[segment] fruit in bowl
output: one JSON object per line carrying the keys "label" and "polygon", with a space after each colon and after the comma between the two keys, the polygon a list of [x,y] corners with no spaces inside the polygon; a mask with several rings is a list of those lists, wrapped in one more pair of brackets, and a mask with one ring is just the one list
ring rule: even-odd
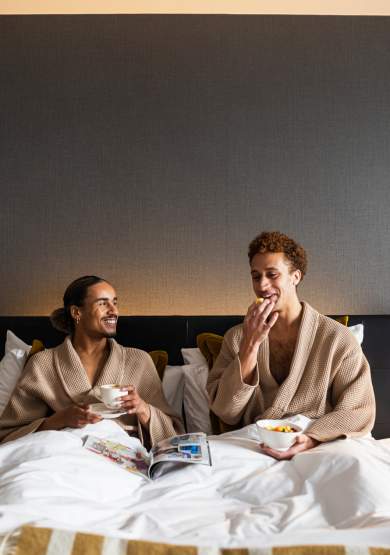
{"label": "fruit in bowl", "polygon": [[294,444],[297,437],[303,433],[302,428],[287,420],[258,420],[256,423],[259,440],[267,446],[280,451],[284,451],[290,448]]}
{"label": "fruit in bowl", "polygon": [[272,431],[283,432],[287,433],[299,431],[297,429],[287,424],[288,425],[272,426],[266,426],[266,429]]}

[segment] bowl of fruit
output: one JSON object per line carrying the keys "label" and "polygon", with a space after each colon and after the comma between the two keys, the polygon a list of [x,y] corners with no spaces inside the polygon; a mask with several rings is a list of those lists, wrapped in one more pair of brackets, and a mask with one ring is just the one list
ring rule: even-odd
{"label": "bowl of fruit", "polygon": [[297,437],[303,433],[302,428],[287,420],[273,420],[258,420],[256,423],[259,440],[267,446],[280,451],[284,451],[290,448],[295,442]]}

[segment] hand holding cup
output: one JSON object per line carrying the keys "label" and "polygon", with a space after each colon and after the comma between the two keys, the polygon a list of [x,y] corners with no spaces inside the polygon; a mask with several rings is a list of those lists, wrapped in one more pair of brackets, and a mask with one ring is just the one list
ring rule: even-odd
{"label": "hand holding cup", "polygon": [[108,408],[118,408],[121,404],[121,398],[127,394],[120,385],[116,384],[106,384],[99,387],[99,391],[98,396]]}
{"label": "hand holding cup", "polygon": [[129,414],[136,414],[142,424],[147,425],[150,419],[151,411],[149,406],[139,395],[136,387],[132,385],[127,386],[123,386],[122,389],[124,391],[124,395],[120,402],[121,409],[125,410]]}

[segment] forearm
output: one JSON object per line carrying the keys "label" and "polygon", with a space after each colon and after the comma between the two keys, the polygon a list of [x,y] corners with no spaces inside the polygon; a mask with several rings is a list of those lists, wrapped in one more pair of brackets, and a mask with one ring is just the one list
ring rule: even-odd
{"label": "forearm", "polygon": [[243,382],[252,386],[256,380],[257,372],[257,359],[259,347],[259,343],[244,339],[241,343],[240,350],[238,356],[240,363],[241,377]]}
{"label": "forearm", "polygon": [[65,427],[63,422],[59,415],[55,412],[54,414],[50,416],[45,418],[42,422],[37,431],[41,431],[58,430],[62,429]]}
{"label": "forearm", "polygon": [[138,419],[144,429],[148,430],[151,416],[151,410],[150,406],[146,403],[144,403],[145,406],[137,413]]}
{"label": "forearm", "polygon": [[241,373],[243,382],[252,385],[254,381],[255,371],[257,363],[257,359],[260,346],[267,338],[271,329],[278,319],[278,312],[271,312],[276,304],[268,298],[259,303],[253,303],[249,308],[247,314],[244,319],[242,330],[242,337],[239,349],[239,357],[241,364]]}

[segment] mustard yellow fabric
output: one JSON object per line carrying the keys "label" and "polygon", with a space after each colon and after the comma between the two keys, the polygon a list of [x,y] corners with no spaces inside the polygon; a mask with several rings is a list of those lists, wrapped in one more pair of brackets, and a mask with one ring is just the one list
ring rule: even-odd
{"label": "mustard yellow fabric", "polygon": [[14,551],[15,555],[46,555],[52,532],[50,529],[44,528],[23,527],[20,537],[19,537]]}
{"label": "mustard yellow fabric", "polygon": [[211,369],[220,351],[223,340],[223,336],[208,332],[198,334],[197,339],[197,345],[203,355],[206,359],[208,363],[209,369]]}
{"label": "mustard yellow fabric", "polygon": [[162,350],[153,350],[155,351],[150,351],[149,354],[151,357],[156,368],[161,381],[163,380],[164,373],[168,362],[168,354],[166,351]]}
{"label": "mustard yellow fabric", "polygon": [[41,351],[45,349],[44,345],[41,340],[34,339],[32,343],[32,345],[27,357],[25,364],[26,365],[30,358],[36,353]]}
{"label": "mustard yellow fabric", "polygon": [[349,321],[349,316],[347,315],[342,315],[344,316],[339,316],[333,317],[333,319],[343,324],[343,325],[347,326]]}
{"label": "mustard yellow fabric", "polygon": [[[51,553],[54,542],[61,546],[61,555],[102,555],[104,548],[104,540],[106,536],[96,534],[46,528],[37,528],[30,526],[25,526],[8,539],[4,547],[4,555],[43,555],[47,555],[50,542],[52,542]],[[199,548],[195,546],[160,543],[149,541],[120,539],[117,544],[117,548],[109,552],[115,555],[125,554],[130,555],[199,555],[209,548]],[[345,555],[352,552],[351,546],[341,545],[334,545],[319,544],[315,545],[296,545],[276,546],[263,548],[261,545],[255,548],[258,555]],[[216,548],[211,549],[214,555],[249,555],[255,550],[244,548]],[[390,555],[390,548],[359,546],[359,555]],[[67,542],[60,542],[66,536]]]}

